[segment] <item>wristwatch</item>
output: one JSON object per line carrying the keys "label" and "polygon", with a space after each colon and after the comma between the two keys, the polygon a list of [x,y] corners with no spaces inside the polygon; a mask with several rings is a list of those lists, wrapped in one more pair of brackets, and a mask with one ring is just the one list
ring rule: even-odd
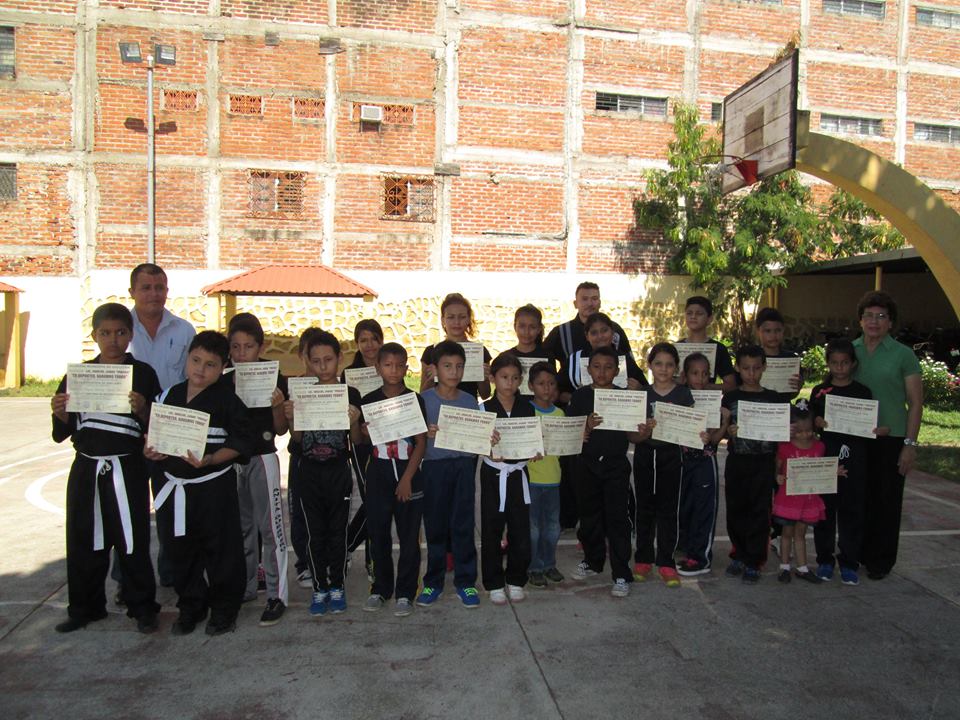
{"label": "wristwatch", "polygon": [[920,447],[920,443],[918,441],[911,438],[904,438],[903,442],[904,446],[916,447]]}

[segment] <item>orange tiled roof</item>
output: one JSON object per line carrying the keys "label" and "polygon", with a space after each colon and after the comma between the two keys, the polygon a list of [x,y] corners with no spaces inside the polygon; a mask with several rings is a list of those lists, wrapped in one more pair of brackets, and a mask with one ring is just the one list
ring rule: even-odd
{"label": "orange tiled roof", "polygon": [[0,281],[0,292],[18,292],[16,293],[22,292],[22,290],[6,283]]}
{"label": "orange tiled roof", "polygon": [[281,295],[349,297],[362,297],[366,295],[377,295],[375,291],[324,265],[270,265],[249,270],[203,288],[202,292],[207,295],[221,293],[240,295]]}

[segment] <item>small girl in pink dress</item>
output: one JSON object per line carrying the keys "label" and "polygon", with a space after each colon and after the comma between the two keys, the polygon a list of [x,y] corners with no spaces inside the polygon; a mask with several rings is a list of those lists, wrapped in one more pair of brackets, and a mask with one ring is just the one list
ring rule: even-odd
{"label": "small girl in pink dress", "polygon": [[777,478],[778,486],[773,505],[773,521],[783,527],[780,565],[778,581],[789,584],[791,577],[791,549],[797,564],[794,574],[797,578],[816,584],[821,582],[820,578],[808,569],[805,539],[807,527],[825,519],[825,506],[819,494],[801,495],[788,495],[786,486],[787,460],[791,458],[824,457],[825,445],[818,438],[814,430],[813,418],[804,401],[800,401],[792,413],[793,428],[791,441],[779,444],[777,454]]}

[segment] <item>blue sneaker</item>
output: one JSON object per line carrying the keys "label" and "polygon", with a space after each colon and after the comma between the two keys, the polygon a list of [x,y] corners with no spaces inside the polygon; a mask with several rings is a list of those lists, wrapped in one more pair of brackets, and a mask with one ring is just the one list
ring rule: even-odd
{"label": "blue sneaker", "polygon": [[744,566],[742,562],[738,560],[731,560],[724,573],[729,577],[736,577],[740,576],[743,572]]}
{"label": "blue sneaker", "polygon": [[854,586],[859,585],[859,577],[857,572],[850,568],[841,567],[840,570],[842,583],[845,585],[849,585]]}
{"label": "blue sneaker", "polygon": [[831,564],[819,564],[817,570],[817,576],[824,582],[828,582],[833,578],[834,572],[834,566]]}
{"label": "blue sneaker", "polygon": [[422,591],[416,600],[416,605],[423,607],[428,607],[435,603],[440,598],[442,591],[434,588],[424,587]]}
{"label": "blue sneaker", "polygon": [[475,587],[469,586],[471,587],[459,588],[457,589],[457,593],[463,605],[464,606],[471,609],[479,606],[480,602],[479,592]]}
{"label": "blue sneaker", "polygon": [[344,612],[347,607],[344,588],[330,588],[328,606],[331,613],[336,614]]}
{"label": "blue sneaker", "polygon": [[312,616],[322,616],[326,614],[327,610],[327,604],[328,594],[325,592],[314,592],[312,596],[312,600],[309,611]]}
{"label": "blue sneaker", "polygon": [[758,569],[750,566],[744,566],[742,578],[741,579],[743,583],[750,584],[756,584],[760,578],[760,573]]}

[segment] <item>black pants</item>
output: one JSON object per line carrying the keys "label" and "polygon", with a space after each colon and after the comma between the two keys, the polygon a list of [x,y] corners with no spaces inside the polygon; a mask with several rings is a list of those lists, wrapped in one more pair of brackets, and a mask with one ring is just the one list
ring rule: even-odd
{"label": "black pants", "polygon": [[[422,514],[423,494],[420,472],[414,474],[411,485],[412,493],[409,501],[401,502],[395,495],[398,482],[409,462],[405,460],[389,460],[371,459],[366,469],[366,524],[369,536],[370,552],[374,567],[374,578],[372,593],[388,599],[394,596],[413,601],[416,595],[421,557],[419,538]],[[391,521],[395,522],[399,548],[396,575],[393,567]]]}
{"label": "black pants", "polygon": [[882,437],[873,441],[874,445],[868,456],[867,467],[864,534],[861,555],[862,562],[870,572],[888,573],[894,567],[897,557],[905,478],[899,473],[898,464],[903,445],[903,437]]}
{"label": "black pants", "polygon": [[345,459],[319,463],[300,457],[299,462],[299,499],[306,522],[307,542],[307,555],[315,592],[325,592],[332,588],[343,588],[346,568],[347,548],[346,535],[352,486],[352,476],[349,462]]}
{"label": "black pants", "polygon": [[770,529],[771,494],[770,490],[776,469],[776,459],[774,454],[748,455],[730,453],[727,458],[725,469],[725,495],[728,533],[733,549],[731,557],[742,562],[748,567],[760,568],[766,560]]}
{"label": "black pants", "polygon": [[[175,537],[175,498],[173,492],[157,512],[158,532],[167,542],[180,614],[184,619],[196,622],[203,619],[209,609],[212,620],[221,623],[236,620],[245,590],[245,561],[237,491],[237,475],[232,467],[227,472],[206,482],[186,485],[185,536]],[[163,486],[154,485],[155,496]]]}
{"label": "black pants", "polygon": [[[481,552],[481,568],[484,587],[489,591],[502,588],[507,584],[523,587],[527,581],[527,572],[531,558],[530,513],[524,498],[521,471],[514,471],[507,477],[506,498],[503,512],[500,511],[500,494],[499,471],[482,462],[480,466]],[[505,570],[501,553],[501,541],[505,527],[507,532],[507,556]]]}
{"label": "black pants", "polygon": [[634,482],[636,502],[636,546],[635,563],[654,563],[659,567],[676,568],[673,556],[677,546],[678,532],[678,516],[682,475],[681,449],[679,445],[666,444],[653,446],[648,443],[638,443],[635,448],[634,461]]}
{"label": "black pants", "polygon": [[[841,567],[858,570],[864,527],[865,486],[867,469],[867,457],[873,445],[871,441],[856,441],[845,443],[835,434],[825,433],[826,456],[839,456],[841,466],[847,469],[847,476],[838,478],[837,493],[821,495],[825,508],[825,519],[814,526],[814,536],[818,564],[833,566],[836,560]],[[835,557],[834,553],[838,545],[840,553]],[[839,543],[837,536],[839,529]]]}
{"label": "black pants", "polygon": [[353,445],[351,461],[357,481],[357,489],[361,501],[348,527],[347,552],[351,553],[362,544],[365,546],[365,558],[368,563],[371,558],[368,540],[368,530],[366,502],[366,487],[367,483],[366,476],[369,462],[371,462],[372,447],[367,444]]}
{"label": "black pants", "polygon": [[290,543],[293,548],[295,556],[295,569],[298,575],[308,568],[308,562],[306,521],[303,515],[303,511],[299,496],[300,481],[299,476],[299,457],[291,453],[289,457],[288,468],[288,489],[287,493],[288,511],[290,522]]}
{"label": "black pants", "polygon": [[[144,458],[139,453],[120,458],[129,510],[134,552],[128,554],[113,480],[112,466],[108,464],[97,476],[98,461],[78,454],[73,463],[68,478],[66,494],[66,531],[68,598],[68,616],[80,620],[94,620],[103,617],[106,611],[105,581],[110,567],[110,549],[117,548],[116,559],[124,580],[121,590],[129,617],[159,612],[160,606],[155,602],[156,584],[150,553],[150,532],[149,481]],[[94,550],[94,519],[95,487],[99,489],[104,545],[102,550]]]}
{"label": "black pants", "polygon": [[577,459],[576,471],[577,485],[577,498],[580,515],[580,538],[584,553],[584,559],[593,571],[602,572],[608,544],[612,579],[632,580],[632,573],[629,566],[630,552],[630,521],[628,508],[630,464],[625,455],[601,459],[580,455]]}
{"label": "black pants", "polygon": [[680,525],[683,538],[681,546],[687,557],[710,567],[719,501],[719,489],[717,460],[715,455],[696,455],[688,454],[683,457],[683,472],[681,486]]}

